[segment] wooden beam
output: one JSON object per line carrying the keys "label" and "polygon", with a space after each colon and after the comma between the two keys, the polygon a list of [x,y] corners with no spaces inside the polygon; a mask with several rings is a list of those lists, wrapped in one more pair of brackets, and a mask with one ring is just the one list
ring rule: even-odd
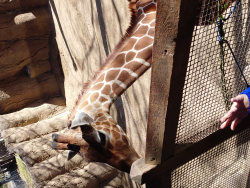
{"label": "wooden beam", "polygon": [[145,159],[142,158],[133,163],[130,174],[131,178],[138,183],[143,184],[149,181],[166,173],[170,173],[171,171],[188,162],[200,155],[206,152],[216,146],[235,135],[236,135],[245,130],[249,128],[250,116],[248,116],[236,127],[235,131],[231,131],[229,127],[224,130],[219,130],[200,141],[183,148],[183,146],[178,146],[175,148],[175,152],[173,157],[159,165],[153,165],[145,164]]}
{"label": "wooden beam", "polygon": [[188,61],[193,29],[194,29],[195,20],[197,9],[199,2],[198,0],[184,1],[186,0],[158,0],[157,5],[156,28],[153,55],[152,73],[150,94],[149,111],[147,133],[147,139],[145,161],[146,163],[156,165],[166,160],[172,156],[174,152],[176,134],[180,109],[183,89],[185,78]]}

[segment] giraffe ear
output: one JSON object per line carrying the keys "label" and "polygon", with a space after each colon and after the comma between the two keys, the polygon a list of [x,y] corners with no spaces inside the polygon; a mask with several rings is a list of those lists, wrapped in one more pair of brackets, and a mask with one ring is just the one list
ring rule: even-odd
{"label": "giraffe ear", "polygon": [[81,126],[87,125],[91,125],[93,121],[93,120],[89,115],[84,112],[79,111],[79,112],[76,113],[75,117],[72,122],[70,128],[71,129]]}

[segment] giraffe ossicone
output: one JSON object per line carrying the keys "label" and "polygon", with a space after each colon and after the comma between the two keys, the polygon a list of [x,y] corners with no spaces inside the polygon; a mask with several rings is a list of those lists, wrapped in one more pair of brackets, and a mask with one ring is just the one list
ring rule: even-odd
{"label": "giraffe ossicone", "polygon": [[109,114],[110,107],[120,95],[142,75],[145,71],[149,69],[152,61],[152,50],[154,38],[154,33],[156,10],[156,0],[134,0],[129,3],[131,11],[131,27],[127,30],[126,34],[107,59],[105,64],[85,89],[83,94],[79,99],[69,118],[69,131],[63,135],[52,135],[53,140],[52,147],[55,149],[69,150],[68,160],[77,153],[81,154],[87,161],[95,161],[107,163],[125,172],[129,172],[133,162],[140,158],[129,141],[125,133],[122,129]]}

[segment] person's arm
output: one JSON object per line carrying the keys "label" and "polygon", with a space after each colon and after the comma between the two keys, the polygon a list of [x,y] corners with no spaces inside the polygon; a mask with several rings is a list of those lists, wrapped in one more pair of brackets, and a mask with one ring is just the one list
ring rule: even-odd
{"label": "person's arm", "polygon": [[223,129],[229,125],[231,124],[231,129],[234,130],[236,126],[240,123],[240,121],[248,115],[250,111],[250,105],[249,107],[250,101],[250,88],[247,89],[234,98],[231,99],[231,103],[232,101],[233,103],[230,110],[221,118],[221,123],[222,123],[220,128]]}

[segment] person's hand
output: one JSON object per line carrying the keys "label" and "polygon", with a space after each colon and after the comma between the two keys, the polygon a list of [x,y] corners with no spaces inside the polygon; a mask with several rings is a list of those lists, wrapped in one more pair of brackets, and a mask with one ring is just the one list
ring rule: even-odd
{"label": "person's hand", "polygon": [[231,99],[231,103],[232,101],[233,103],[230,110],[221,118],[221,124],[220,128],[223,129],[229,125],[231,124],[231,130],[235,130],[235,127],[239,124],[242,119],[248,115],[249,111],[249,100],[246,94],[241,94],[237,96],[236,97]]}

